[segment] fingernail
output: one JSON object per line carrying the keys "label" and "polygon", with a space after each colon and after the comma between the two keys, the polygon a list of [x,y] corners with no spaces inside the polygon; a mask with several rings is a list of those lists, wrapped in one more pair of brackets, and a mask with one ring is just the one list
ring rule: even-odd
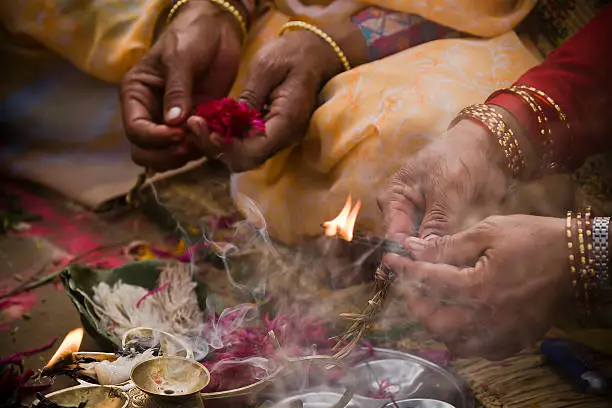
{"label": "fingernail", "polygon": [[166,115],[166,119],[170,121],[179,118],[182,112],[181,108],[179,107],[172,107],[172,108],[168,110]]}

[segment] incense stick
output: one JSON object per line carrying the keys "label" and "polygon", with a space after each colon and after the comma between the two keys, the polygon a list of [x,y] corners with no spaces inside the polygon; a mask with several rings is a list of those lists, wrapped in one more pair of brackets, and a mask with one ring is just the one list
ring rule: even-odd
{"label": "incense stick", "polygon": [[[402,245],[399,242],[388,239],[370,235],[359,232],[355,232],[352,239],[348,241],[339,236],[336,235],[330,238],[340,239],[351,244],[357,244],[381,250],[386,253],[390,253],[409,258],[414,259],[411,253]],[[326,228],[322,225],[323,228]]]}
{"label": "incense stick", "polygon": [[413,259],[412,254],[402,245],[399,242],[380,237],[372,236],[357,232],[355,233],[352,241],[349,242],[369,246],[375,248],[379,248],[384,251],[382,252],[395,254],[400,256],[409,258]]}

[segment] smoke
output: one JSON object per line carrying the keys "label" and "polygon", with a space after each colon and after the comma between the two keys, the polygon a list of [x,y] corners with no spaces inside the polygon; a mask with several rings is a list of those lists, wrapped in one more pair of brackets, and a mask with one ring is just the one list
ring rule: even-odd
{"label": "smoke", "polygon": [[[232,223],[231,232],[215,230],[204,220],[190,220],[190,225],[185,225],[175,216],[176,230],[191,249],[198,245],[215,250],[211,259],[210,254],[193,251],[189,254],[189,276],[204,282],[208,288],[202,324],[180,333],[175,329],[168,329],[190,348],[197,360],[202,362],[211,372],[212,381],[207,391],[225,390],[242,386],[267,378],[279,368],[287,358],[329,353],[335,342],[331,337],[340,333],[347,324],[338,317],[341,312],[355,311],[364,305],[369,291],[368,281],[372,279],[379,254],[375,248],[359,248],[340,240],[324,237],[308,242],[298,248],[287,248],[273,241],[267,231],[266,220],[257,204],[250,198],[239,194],[234,198],[245,219]],[[302,389],[312,384],[312,372],[315,368],[311,367],[275,380],[277,390]],[[151,189],[158,204],[172,214],[172,210],[165,205],[156,187],[153,183]],[[199,238],[190,232],[196,226],[201,233]],[[155,327],[153,322],[149,320],[150,327]],[[157,293],[150,297],[156,299]]]}

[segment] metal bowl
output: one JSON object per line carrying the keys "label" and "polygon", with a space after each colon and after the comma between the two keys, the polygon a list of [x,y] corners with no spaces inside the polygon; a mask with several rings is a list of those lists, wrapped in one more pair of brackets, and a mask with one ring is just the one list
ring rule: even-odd
{"label": "metal bowl", "polygon": [[195,361],[176,356],[163,356],[141,362],[134,367],[131,372],[131,378],[133,382],[140,390],[149,395],[169,398],[189,396],[198,393],[207,386],[210,380],[210,375],[207,369],[201,364]]}
{"label": "metal bowl", "polygon": [[430,399],[442,401],[458,408],[474,408],[474,402],[468,387],[464,382],[447,370],[432,362],[411,354],[387,349],[374,348],[374,357],[369,358],[351,368],[351,374],[343,383],[351,382],[357,395],[367,397],[377,393],[380,389],[381,381],[387,380],[390,385],[386,390],[394,395],[396,400],[419,399]]}
{"label": "metal bowl", "polygon": [[[67,406],[77,406],[83,402],[87,402],[87,408],[125,408],[129,405],[129,400],[126,394],[122,391],[114,387],[94,385],[80,385],[51,393],[45,396],[52,401],[60,405]],[[33,402],[32,407],[36,407],[39,401],[37,400]]]}
{"label": "metal bowl", "polygon": [[390,402],[382,408],[457,408],[452,405],[442,401],[429,399],[409,399],[405,400]]}
{"label": "metal bowl", "polygon": [[[297,407],[304,408],[330,408],[340,401],[343,396],[342,393],[327,391],[313,391],[284,399],[273,406],[273,408],[293,408]],[[351,401],[344,407],[349,408],[361,408],[362,406],[358,401]]]}

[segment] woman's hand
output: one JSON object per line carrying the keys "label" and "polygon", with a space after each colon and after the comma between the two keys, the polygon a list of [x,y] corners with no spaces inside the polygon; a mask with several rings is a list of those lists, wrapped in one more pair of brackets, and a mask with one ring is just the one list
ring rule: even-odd
{"label": "woman's hand", "polygon": [[206,154],[213,157],[218,153],[212,144],[195,146],[193,137],[187,129],[192,126],[178,126],[194,120],[189,117],[195,105],[208,99],[216,99],[227,95],[236,77],[240,58],[242,34],[234,16],[207,0],[192,0],[180,8],[174,18],[151,49],[124,78],[121,91],[121,97],[124,125],[128,137],[132,144],[132,158],[138,164],[159,171],[180,167],[189,161]]}
{"label": "woman's hand", "polygon": [[[503,152],[495,136],[491,135],[485,127],[471,120],[464,119],[448,130],[445,135],[426,147],[410,159],[392,179],[386,192],[379,200],[387,228],[387,234],[390,238],[401,241],[407,237],[417,235],[423,238],[441,236],[458,232],[493,214],[499,214],[513,181],[510,173],[505,164]],[[500,108],[500,112],[504,117],[507,124],[512,128],[524,154],[526,165],[523,174],[531,174],[539,164],[539,159],[533,147],[522,133],[522,129],[509,113]]]}
{"label": "woman's hand", "polygon": [[556,315],[564,311],[572,297],[571,277],[569,269],[564,219],[519,215],[490,217],[463,232],[431,240],[408,238],[404,243],[414,254],[417,262],[393,255],[386,255],[383,262],[399,275],[398,288],[407,300],[409,309],[433,337],[445,343],[456,357],[480,356],[490,359],[501,359],[533,344],[541,338],[551,326]]}
{"label": "woman's hand", "polygon": [[[215,135],[210,135],[203,121],[200,122],[200,130],[193,129],[201,142],[217,144],[222,150],[222,159],[232,171],[238,172],[250,170],[260,165],[277,152],[300,141],[306,134],[311,116],[316,108],[318,94],[327,81],[344,70],[340,60],[329,44],[310,31],[304,30],[289,31],[260,49],[249,66],[245,86],[238,99],[264,114],[266,132],[240,141],[236,141],[231,145],[222,146]],[[361,34],[356,26],[347,19],[324,29],[341,47],[351,62],[356,65],[363,62],[367,54],[363,39],[359,42]]]}
{"label": "woman's hand", "polygon": [[[223,150],[222,159],[232,171],[239,172],[253,169],[264,162],[275,153],[301,140],[308,128],[310,118],[316,107],[318,93],[326,81],[343,70],[339,60],[329,45],[309,31],[301,30],[287,33],[265,45],[255,56],[249,68],[244,89],[240,95],[239,100],[260,111],[264,111],[266,132],[234,143],[230,146],[220,146]],[[207,141],[207,131],[204,126],[197,139]]]}

